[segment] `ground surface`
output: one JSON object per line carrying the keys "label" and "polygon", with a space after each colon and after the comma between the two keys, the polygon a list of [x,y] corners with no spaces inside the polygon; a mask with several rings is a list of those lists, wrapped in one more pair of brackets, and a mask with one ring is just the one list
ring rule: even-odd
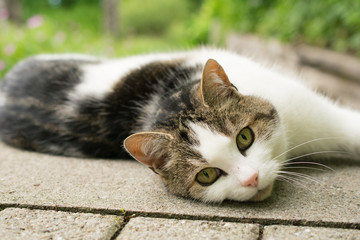
{"label": "ground surface", "polygon": [[[60,237],[71,240],[75,236],[80,239],[109,239],[115,234],[121,239],[133,239],[178,237],[179,239],[201,237],[212,239],[231,239],[240,235],[245,239],[258,239],[260,233],[264,239],[281,239],[283,235],[290,239],[307,239],[309,235],[316,239],[336,239],[340,236],[347,236],[351,239],[360,239],[360,215],[360,163],[337,161],[326,164],[336,171],[310,171],[310,176],[315,177],[319,183],[309,181],[296,184],[277,182],[273,195],[268,200],[258,203],[225,202],[221,204],[206,204],[176,197],[167,193],[156,175],[138,163],[130,160],[118,161],[66,158],[22,151],[0,144],[0,207],[6,210],[0,211],[0,234],[3,239],[25,239],[29,236],[48,239]],[[123,231],[116,232],[124,226]]]}

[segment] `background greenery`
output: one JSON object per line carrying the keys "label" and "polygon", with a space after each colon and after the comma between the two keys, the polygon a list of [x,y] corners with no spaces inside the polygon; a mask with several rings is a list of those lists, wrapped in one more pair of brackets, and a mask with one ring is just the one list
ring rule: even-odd
{"label": "background greenery", "polygon": [[[154,1],[131,0],[121,0],[121,38],[115,38],[104,33],[102,29],[102,11],[98,0],[63,0],[61,5],[56,7],[50,5],[47,0],[39,0],[33,1],[23,0],[24,25],[20,26],[14,24],[7,20],[0,20],[0,77],[18,61],[31,55],[42,53],[53,53],[76,52],[111,57],[147,52],[181,48],[194,46],[182,36],[178,36],[184,31],[185,24],[181,24],[182,20],[189,18],[193,7],[190,0],[181,5],[181,1],[173,0],[157,0],[150,4]],[[38,27],[32,27],[29,20],[35,17],[41,20]],[[142,6],[141,8],[135,6]]]}
{"label": "background greenery", "polygon": [[193,26],[194,42],[205,41],[209,35],[209,29],[205,27],[217,18],[221,23],[223,33],[228,31],[249,32],[258,34],[264,37],[272,37],[277,38],[285,42],[295,43],[305,43],[357,55],[360,56],[360,0],[347,0],[345,1],[333,0],[250,0],[246,1],[232,0],[208,0],[201,6],[200,13],[195,19]]}
{"label": "background greenery", "polygon": [[0,19],[0,78],[18,61],[28,56],[40,53],[50,53],[77,52],[112,57],[147,52],[189,48],[202,44],[214,44],[222,46],[228,32],[252,33],[271,38],[277,38],[290,44],[305,43],[344,52],[355,55],[360,56],[360,0],[348,0],[344,1],[334,0],[218,0],[121,0],[119,7],[121,32],[120,37],[115,38],[104,33],[102,29],[102,12],[100,7],[99,0],[62,0],[60,5],[50,5],[51,0],[22,0],[23,6],[24,24],[19,26],[12,23],[4,17]]}

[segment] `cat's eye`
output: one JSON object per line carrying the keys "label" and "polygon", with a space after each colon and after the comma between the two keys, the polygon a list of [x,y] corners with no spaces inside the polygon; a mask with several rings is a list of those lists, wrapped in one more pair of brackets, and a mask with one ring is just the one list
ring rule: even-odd
{"label": "cat's eye", "polygon": [[197,182],[201,184],[202,185],[209,185],[213,183],[217,180],[221,173],[219,169],[215,168],[213,168],[209,167],[209,168],[202,169],[197,175],[196,178]]}
{"label": "cat's eye", "polygon": [[237,146],[240,151],[243,151],[249,148],[253,142],[254,140],[254,136],[252,130],[248,127],[244,128],[239,132],[239,133],[236,138],[236,142]]}

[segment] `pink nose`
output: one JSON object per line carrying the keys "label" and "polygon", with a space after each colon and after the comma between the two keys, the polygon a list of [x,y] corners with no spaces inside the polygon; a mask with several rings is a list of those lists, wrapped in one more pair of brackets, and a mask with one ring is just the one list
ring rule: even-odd
{"label": "pink nose", "polygon": [[243,182],[242,183],[243,186],[248,187],[257,187],[258,185],[258,173],[254,173],[253,175]]}

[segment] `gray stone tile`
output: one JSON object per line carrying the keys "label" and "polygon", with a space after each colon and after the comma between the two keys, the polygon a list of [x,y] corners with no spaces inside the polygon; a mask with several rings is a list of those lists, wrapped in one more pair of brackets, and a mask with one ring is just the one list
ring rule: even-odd
{"label": "gray stone tile", "polygon": [[115,216],[104,216],[96,214],[78,213],[72,213],[53,211],[21,209],[13,208],[8,208],[0,212],[0,235],[2,240],[29,239],[94,239],[110,239],[120,227],[120,223],[118,219],[115,219]]}
{"label": "gray stone tile", "polygon": [[157,218],[148,218],[138,217],[130,220],[130,221],[121,232],[117,239],[117,240],[157,239],[162,239],[166,240],[171,239],[177,239],[181,240],[190,239],[232,239],[255,240],[259,237],[259,226],[254,224],[247,224],[223,222],[213,222],[207,221],[185,220],[165,219]]}
{"label": "gray stone tile", "polygon": [[277,182],[272,196],[264,202],[253,203],[227,202],[220,204],[206,204],[173,196],[167,192],[156,174],[134,161],[114,161],[68,158],[23,151],[0,144],[0,204],[23,204],[65,207],[80,207],[98,209],[124,210],[139,212],[149,212],[155,214],[171,215],[173,214],[197,216],[204,219],[211,218],[224,219],[228,218],[242,219],[289,220],[335,222],[342,222],[346,224],[360,224],[360,163],[348,162],[344,160],[339,161],[335,164],[327,164],[335,169],[335,171],[310,171],[306,173],[323,183],[318,184],[311,181],[295,183]]}
{"label": "gray stone tile", "polygon": [[276,240],[280,239],[293,240],[353,240],[360,240],[360,230],[345,229],[327,228],[304,227],[290,226],[275,225],[273,226],[268,226],[264,228],[263,236],[262,240]]}

